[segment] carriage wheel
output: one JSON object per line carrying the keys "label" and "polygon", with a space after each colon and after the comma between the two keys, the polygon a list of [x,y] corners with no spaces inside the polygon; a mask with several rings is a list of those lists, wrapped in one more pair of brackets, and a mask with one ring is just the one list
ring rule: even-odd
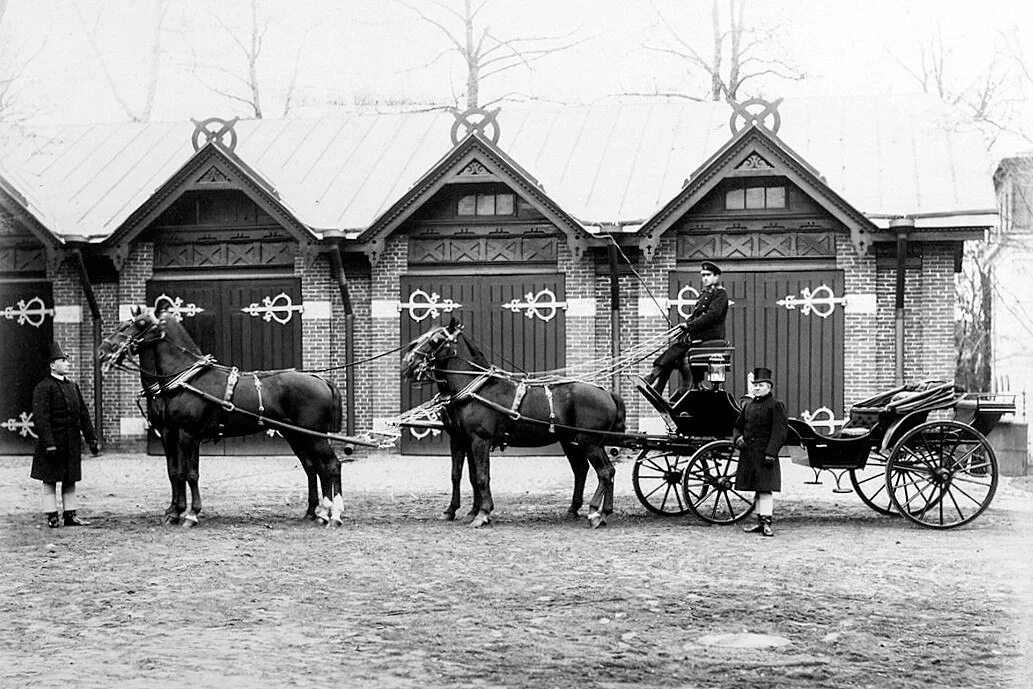
{"label": "carriage wheel", "polygon": [[907,518],[921,525],[941,529],[957,527],[972,521],[988,507],[996,491],[998,480],[998,469],[996,457],[987,439],[972,427],[956,421],[932,421],[918,426],[906,434],[895,447],[887,463],[886,484],[894,507]]}
{"label": "carriage wheel", "polygon": [[871,454],[864,468],[850,470],[849,474],[851,483],[855,491],[862,501],[870,508],[884,515],[894,516],[898,514],[893,506],[890,493],[887,489],[886,472],[887,461],[881,454]]}
{"label": "carriage wheel", "polygon": [[689,458],[688,467],[685,471],[682,484],[685,501],[691,511],[704,521],[715,524],[729,524],[739,521],[749,515],[754,510],[754,495],[734,489],[734,480],[740,456],[730,441],[720,440],[705,445]]}
{"label": "carriage wheel", "polygon": [[636,459],[632,472],[632,477],[635,494],[646,509],[654,514],[676,516],[687,514],[689,510],[683,499],[681,486],[684,470],[688,463],[688,457],[676,453],[646,449],[642,451]]}

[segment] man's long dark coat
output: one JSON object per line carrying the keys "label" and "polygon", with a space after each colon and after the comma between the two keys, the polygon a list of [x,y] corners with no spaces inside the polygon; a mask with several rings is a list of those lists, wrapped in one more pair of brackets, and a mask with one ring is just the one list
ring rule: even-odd
{"label": "man's long dark coat", "polygon": [[[34,479],[49,483],[81,481],[82,434],[90,446],[97,441],[86,405],[78,385],[68,379],[60,380],[50,374],[33,389],[33,413],[34,431],[37,437],[30,475]],[[46,447],[57,447],[57,452],[48,455]]]}
{"label": "man's long dark coat", "polygon": [[732,441],[741,436],[744,442],[736,472],[735,485],[737,490],[768,492],[780,492],[781,480],[780,465],[777,459],[769,465],[765,461],[765,456],[777,457],[788,433],[786,406],[771,394],[746,402],[734,426]]}

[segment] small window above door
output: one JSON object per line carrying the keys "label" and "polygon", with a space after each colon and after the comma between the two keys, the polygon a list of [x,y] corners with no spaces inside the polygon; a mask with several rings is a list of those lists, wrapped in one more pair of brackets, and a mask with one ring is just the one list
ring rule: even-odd
{"label": "small window above door", "polygon": [[750,210],[773,209],[787,209],[787,197],[786,188],[784,184],[772,185],[751,185],[732,189],[726,192],[725,199],[725,210]]}
{"label": "small window above door", "polygon": [[511,193],[482,193],[462,195],[458,198],[456,214],[460,216],[514,216],[515,202],[515,195]]}

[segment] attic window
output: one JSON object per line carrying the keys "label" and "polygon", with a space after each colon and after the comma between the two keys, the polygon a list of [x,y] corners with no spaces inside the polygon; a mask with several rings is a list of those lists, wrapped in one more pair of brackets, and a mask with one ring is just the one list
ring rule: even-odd
{"label": "attic window", "polygon": [[725,209],[730,210],[749,210],[783,208],[787,208],[787,197],[785,185],[772,185],[770,186],[751,186],[732,189],[725,193]]}
{"label": "attic window", "polygon": [[457,216],[502,216],[513,215],[515,199],[513,193],[502,193],[498,194],[472,194],[460,196],[457,205]]}

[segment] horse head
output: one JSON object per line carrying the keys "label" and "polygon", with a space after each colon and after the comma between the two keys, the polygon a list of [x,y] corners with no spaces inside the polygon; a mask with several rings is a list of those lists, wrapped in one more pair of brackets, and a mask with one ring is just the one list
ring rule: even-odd
{"label": "horse head", "polygon": [[456,344],[462,329],[461,325],[454,317],[448,325],[435,328],[421,335],[409,343],[406,348],[408,350],[404,357],[402,370],[403,376],[415,382],[438,382],[433,374],[435,367],[443,360],[456,356],[457,352]]}
{"label": "horse head", "polygon": [[164,338],[164,333],[161,328],[161,320],[150,311],[134,305],[131,311],[131,317],[120,323],[116,329],[103,339],[98,351],[98,359],[102,362],[104,371],[113,366],[119,365],[127,355],[135,355],[141,348]]}

